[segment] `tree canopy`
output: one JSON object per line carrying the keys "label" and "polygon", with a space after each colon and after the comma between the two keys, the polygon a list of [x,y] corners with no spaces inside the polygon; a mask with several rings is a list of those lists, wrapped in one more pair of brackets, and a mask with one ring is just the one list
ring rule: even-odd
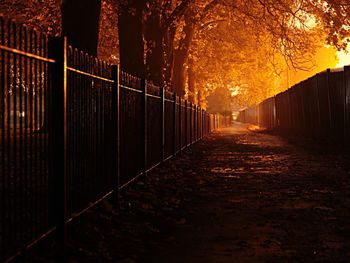
{"label": "tree canopy", "polygon": [[[0,4],[0,12],[9,15],[41,30],[56,35],[60,34],[63,24],[63,32],[69,35],[77,46],[112,62],[121,64],[122,69],[134,75],[148,79],[157,85],[165,87],[190,100],[199,102],[205,106],[207,97],[218,87],[223,87],[238,104],[245,105],[253,104],[286,88],[300,77],[307,77],[307,73],[335,65],[335,51],[346,49],[350,36],[350,4],[348,0],[162,0],[94,0],[94,5],[85,6],[84,1],[61,0],[35,1],[4,0]],[[67,5],[71,11],[84,9],[84,13],[78,12],[76,17],[67,16]],[[73,18],[83,23],[75,23],[74,26],[64,27]],[[88,36],[92,37],[89,46],[84,46]],[[320,59],[323,53],[332,58],[328,60]],[[84,23],[86,16],[91,20]],[[85,31],[87,36],[81,36]]]}

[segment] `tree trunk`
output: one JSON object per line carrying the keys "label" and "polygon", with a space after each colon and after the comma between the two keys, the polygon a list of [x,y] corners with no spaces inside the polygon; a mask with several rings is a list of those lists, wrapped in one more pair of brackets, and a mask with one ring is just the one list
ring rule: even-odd
{"label": "tree trunk", "polygon": [[143,35],[143,11],[145,7],[146,0],[129,0],[128,2],[120,6],[119,10],[118,22],[119,34],[120,56],[120,61],[121,69],[129,73],[138,77],[145,78],[144,48]]}
{"label": "tree trunk", "polygon": [[77,48],[90,54],[90,55],[97,56],[98,39],[99,29],[99,25],[101,6],[101,0],[64,0],[62,6],[62,34],[68,37],[68,43]]}
{"label": "tree trunk", "polygon": [[193,61],[192,59],[188,59],[188,71],[187,69],[188,76],[188,80],[189,100],[190,101],[196,104],[198,100],[195,93],[196,92],[195,85],[195,74],[193,68]]}
{"label": "tree trunk", "polygon": [[195,28],[195,21],[192,20],[192,13],[190,11],[185,17],[185,23],[184,29],[185,37],[181,39],[178,49],[175,51],[173,75],[172,84],[172,90],[181,96],[185,95],[185,67],[187,62],[190,46],[192,41],[193,35]]}
{"label": "tree trunk", "polygon": [[147,49],[146,78],[152,81],[156,85],[160,87],[164,87],[163,69],[164,65],[163,44],[163,36],[161,26],[160,14],[154,13],[149,16],[146,23],[145,30],[145,36],[147,43]]}
{"label": "tree trunk", "polygon": [[163,43],[164,49],[163,47],[164,53],[164,78],[165,86],[169,88],[170,90],[172,80],[172,76],[174,64],[174,42],[176,30],[176,27],[171,27],[166,33],[163,38]]}

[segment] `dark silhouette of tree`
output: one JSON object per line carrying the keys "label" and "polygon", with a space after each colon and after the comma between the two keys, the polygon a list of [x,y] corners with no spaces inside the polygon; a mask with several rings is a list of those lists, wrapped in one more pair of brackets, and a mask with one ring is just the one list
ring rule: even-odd
{"label": "dark silhouette of tree", "polygon": [[171,71],[168,67],[172,68],[173,50],[173,44],[175,33],[176,25],[186,11],[196,0],[184,0],[175,6],[168,0],[164,1],[154,2],[143,0],[125,0],[120,2],[119,11],[119,32],[121,68],[130,73],[146,77],[154,83],[161,86],[166,85],[166,79],[170,79]]}
{"label": "dark silhouette of tree", "polygon": [[120,58],[121,69],[129,73],[139,77],[145,77],[144,49],[143,36],[143,12],[145,8],[147,0],[129,0],[120,2],[118,22],[119,32]]}
{"label": "dark silhouette of tree", "polygon": [[62,35],[67,36],[69,43],[73,46],[92,55],[97,56],[98,39],[99,29],[99,23],[101,7],[101,0],[64,0],[62,4]]}

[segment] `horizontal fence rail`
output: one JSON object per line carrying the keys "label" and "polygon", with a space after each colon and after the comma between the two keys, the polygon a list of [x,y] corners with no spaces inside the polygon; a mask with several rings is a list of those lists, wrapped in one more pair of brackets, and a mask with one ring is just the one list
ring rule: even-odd
{"label": "horizontal fence rail", "polygon": [[52,38],[0,17],[0,200],[0,261],[10,260],[49,234],[54,232],[63,243],[66,236],[66,227],[69,222],[103,199],[110,195],[117,204],[119,190],[199,140],[214,130],[230,124],[230,118],[210,113],[171,92],[119,70],[118,65],[110,65],[68,45],[66,38]]}
{"label": "horizontal fence rail", "polygon": [[317,74],[312,77],[297,84],[284,92],[280,93],[273,97],[268,99],[257,105],[240,111],[237,120],[243,122],[255,124],[268,129],[275,129],[283,133],[288,134],[300,135],[317,139],[325,139],[343,144],[349,147],[350,121],[350,67],[347,66],[342,69],[328,70]]}

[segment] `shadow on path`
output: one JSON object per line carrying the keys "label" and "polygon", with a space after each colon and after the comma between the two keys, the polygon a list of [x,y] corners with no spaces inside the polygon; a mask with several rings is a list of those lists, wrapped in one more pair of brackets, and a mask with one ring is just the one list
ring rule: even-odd
{"label": "shadow on path", "polygon": [[290,144],[280,137],[261,133],[249,132],[246,125],[237,124],[233,127],[217,131],[152,173],[147,177],[125,191],[120,212],[115,212],[107,202],[92,210],[77,224],[71,230],[71,239],[68,251],[63,254],[58,250],[53,242],[45,248],[45,252],[36,250],[26,261],[41,262],[54,262],[59,255],[71,262],[278,262],[348,262],[350,255],[350,176],[345,157],[320,153],[314,154]]}

